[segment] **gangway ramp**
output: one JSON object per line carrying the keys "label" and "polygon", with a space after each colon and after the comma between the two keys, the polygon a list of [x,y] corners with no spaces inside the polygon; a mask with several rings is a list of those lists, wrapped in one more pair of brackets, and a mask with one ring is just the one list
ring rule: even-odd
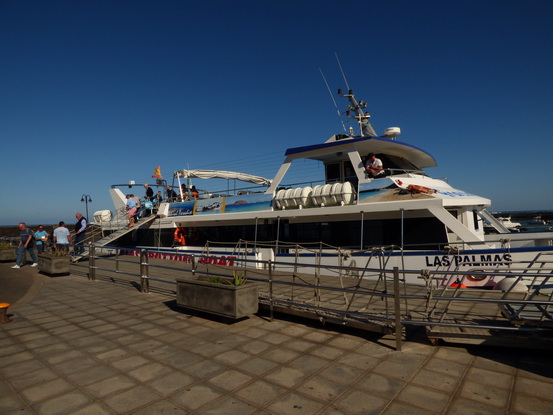
{"label": "gangway ramp", "polygon": [[[115,241],[133,231],[141,227],[154,221],[158,216],[156,215],[152,215],[147,217],[139,219],[133,227],[126,227],[113,232],[99,240],[94,242],[96,248],[105,246]],[[72,257],[72,262],[76,262],[85,257],[88,257],[88,252],[78,255]]]}

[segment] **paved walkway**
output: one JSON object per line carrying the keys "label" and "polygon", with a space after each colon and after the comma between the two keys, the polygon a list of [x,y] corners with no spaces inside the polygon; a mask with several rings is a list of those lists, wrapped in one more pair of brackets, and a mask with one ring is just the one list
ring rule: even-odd
{"label": "paved walkway", "polygon": [[117,279],[90,281],[80,271],[64,277],[51,278],[38,274],[35,268],[10,269],[11,264],[0,264],[0,300],[10,292],[9,281],[18,278],[32,279],[28,290],[9,310],[14,322],[0,325],[0,414],[302,414],[553,414],[553,360],[550,352],[482,347],[429,346],[424,340],[405,342],[402,353],[394,351],[395,340],[370,333],[322,326],[314,322],[302,320],[269,320],[267,316],[259,315],[231,324],[176,308],[173,295],[161,293],[141,294],[133,284]]}

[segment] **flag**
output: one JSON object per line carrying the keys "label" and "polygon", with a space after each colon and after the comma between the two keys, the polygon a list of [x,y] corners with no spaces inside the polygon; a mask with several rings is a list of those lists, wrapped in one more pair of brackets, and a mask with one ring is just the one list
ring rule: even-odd
{"label": "flag", "polygon": [[154,178],[162,179],[161,170],[160,171],[160,166],[157,166],[154,170],[154,175],[151,176]]}

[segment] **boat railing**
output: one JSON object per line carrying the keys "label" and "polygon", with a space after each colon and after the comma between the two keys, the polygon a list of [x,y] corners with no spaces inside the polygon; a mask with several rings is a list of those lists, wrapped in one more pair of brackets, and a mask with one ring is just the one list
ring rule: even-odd
{"label": "boat railing", "polygon": [[[237,258],[211,250],[201,254],[179,251],[172,252],[118,247],[110,247],[118,253],[104,256],[90,243],[90,260],[73,265],[91,280],[102,279],[108,282],[127,283],[132,288],[139,280],[141,292],[152,292],[175,297],[176,276],[189,276],[228,277],[237,271],[249,281],[259,284],[259,304],[269,312],[272,320],[276,311],[316,319],[320,321],[396,335],[396,349],[401,350],[401,345],[407,334],[406,327],[425,327],[428,338],[432,341],[439,339],[474,343],[479,338],[484,345],[498,340],[508,338],[506,345],[512,346],[514,340],[527,340],[524,346],[536,347],[542,341],[551,341],[553,334],[553,289],[549,289],[553,276],[553,264],[550,257],[538,256],[528,263],[514,264],[510,270],[486,269],[482,272],[493,272],[498,276],[535,279],[536,283],[525,292],[506,289],[498,290],[466,289],[462,284],[445,287],[435,282],[453,276],[462,282],[470,276],[469,272],[454,269],[440,270],[411,270],[389,265],[386,249],[374,250],[372,257],[363,264],[347,262],[332,266],[316,261],[311,264],[296,262],[297,269],[283,270],[281,266],[288,263],[252,256]],[[406,275],[416,275],[424,281],[421,285],[406,284]],[[321,270],[332,268],[339,277],[326,275]]]}

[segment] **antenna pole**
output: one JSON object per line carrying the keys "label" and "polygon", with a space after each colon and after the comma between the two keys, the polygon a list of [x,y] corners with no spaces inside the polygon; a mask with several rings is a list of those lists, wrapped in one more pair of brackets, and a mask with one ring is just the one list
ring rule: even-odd
{"label": "antenna pole", "polygon": [[331,98],[337,111],[337,113],[340,119],[344,132],[348,133],[347,132],[346,127],[343,121],[340,117],[341,117],[341,114],[338,107],[336,102],[329,87],[328,83],[321,68],[319,68],[320,72],[322,76],[328,91]]}
{"label": "antenna pole", "polygon": [[347,89],[349,92],[350,88],[349,85],[347,81],[346,77],[341,64],[338,56],[336,52],[335,51],[335,56],[341,72]]}

